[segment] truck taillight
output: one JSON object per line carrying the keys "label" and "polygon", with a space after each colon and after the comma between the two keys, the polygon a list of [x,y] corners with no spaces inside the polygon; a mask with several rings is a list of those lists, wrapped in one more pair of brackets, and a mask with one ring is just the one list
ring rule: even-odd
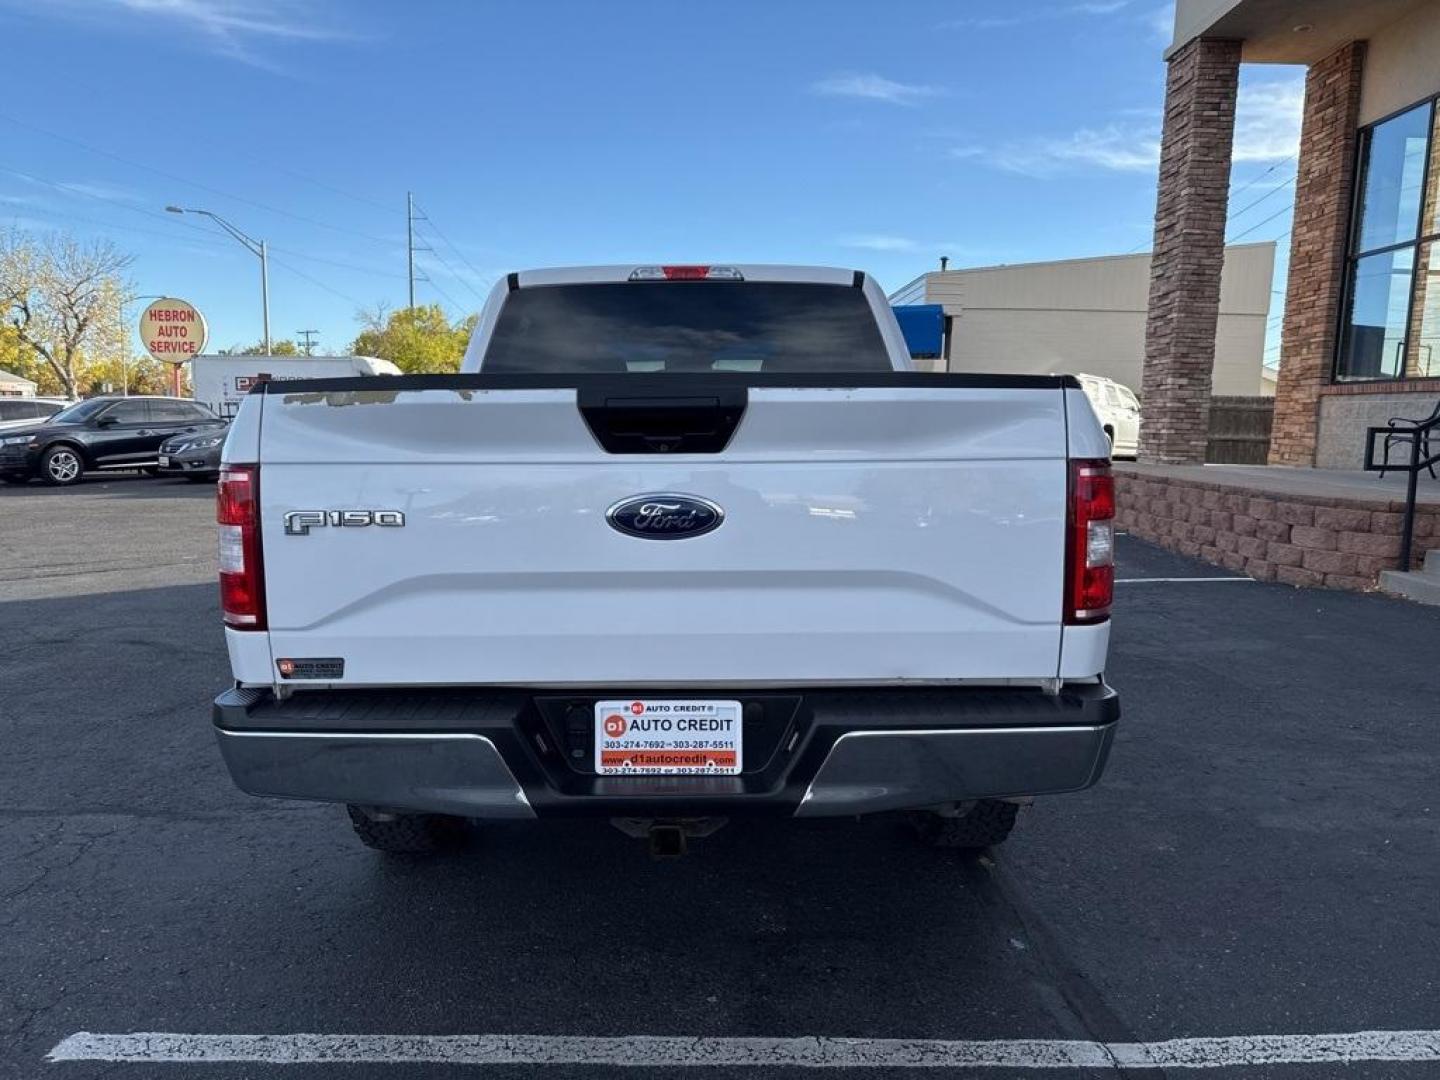
{"label": "truck taillight", "polygon": [[1109,462],[1104,459],[1083,459],[1070,462],[1070,492],[1067,534],[1065,620],[1066,624],[1087,624],[1101,622],[1109,617],[1114,592],[1114,526],[1115,506],[1114,483]]}
{"label": "truck taillight", "polygon": [[219,574],[222,614],[226,624],[237,629],[264,630],[266,624],[265,615],[263,573],[259,527],[259,467],[254,465],[227,465],[222,468],[217,487],[217,514],[219,549]]}

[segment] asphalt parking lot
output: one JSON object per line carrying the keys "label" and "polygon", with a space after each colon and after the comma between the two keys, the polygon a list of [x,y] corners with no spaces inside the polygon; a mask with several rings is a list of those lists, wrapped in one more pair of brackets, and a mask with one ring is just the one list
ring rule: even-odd
{"label": "asphalt parking lot", "polygon": [[[387,860],[357,844],[339,808],[249,799],[230,786],[209,733],[209,700],[228,677],[213,582],[211,490],[179,482],[115,476],[66,490],[0,489],[0,1074],[21,1077],[379,1077],[798,1076],[794,1063],[829,1054],[827,1076],[911,1075],[1080,1077],[1193,1075],[1192,1068],[1072,1064],[1048,1056],[1058,1046],[1277,1035],[1324,1057],[1326,1034],[1409,1030],[1436,1047],[1429,1060],[1246,1065],[1249,1038],[1184,1051],[1223,1077],[1440,1077],[1440,737],[1435,675],[1440,611],[1382,598],[1219,579],[1225,574],[1123,537],[1111,676],[1126,710],[1107,777],[1092,791],[1037,804],[994,857],[969,862],[918,846],[892,821],[793,826],[736,823],[665,864],[602,822],[489,828],[470,850],[427,861]],[[176,1039],[189,1064],[46,1059],[80,1032],[325,1036],[338,1064],[200,1061],[241,1044]],[[550,1064],[447,1064],[414,1060],[464,1045]],[[962,1064],[973,1041],[1022,1040],[1011,1060]],[[536,1040],[415,1044],[415,1036],[538,1036]]]}

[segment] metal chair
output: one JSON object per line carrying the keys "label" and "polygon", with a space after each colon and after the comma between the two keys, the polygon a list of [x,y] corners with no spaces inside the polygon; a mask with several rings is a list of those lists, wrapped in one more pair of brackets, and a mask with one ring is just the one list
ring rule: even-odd
{"label": "metal chair", "polygon": [[[1429,459],[1432,455],[1430,447],[1431,433],[1435,423],[1440,417],[1440,401],[1438,401],[1431,413],[1422,419],[1391,417],[1387,425],[1393,432],[1385,436],[1383,459],[1379,474],[1383,478],[1388,467],[1391,448],[1396,441],[1407,443],[1416,438],[1420,438],[1420,451],[1422,457]],[[1434,464],[1432,463],[1426,467],[1432,479],[1437,479]]]}

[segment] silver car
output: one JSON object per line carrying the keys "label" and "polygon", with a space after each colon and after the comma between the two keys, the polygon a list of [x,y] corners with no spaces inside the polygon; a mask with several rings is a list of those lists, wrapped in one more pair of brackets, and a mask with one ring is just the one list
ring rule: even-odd
{"label": "silver car", "polygon": [[217,431],[206,431],[176,435],[162,443],[158,452],[158,473],[162,476],[182,476],[193,482],[213,482],[219,475],[221,454],[228,428]]}

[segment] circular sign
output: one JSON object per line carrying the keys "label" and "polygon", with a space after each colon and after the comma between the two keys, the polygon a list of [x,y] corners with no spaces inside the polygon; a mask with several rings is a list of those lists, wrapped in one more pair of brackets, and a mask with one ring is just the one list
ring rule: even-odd
{"label": "circular sign", "polygon": [[617,739],[623,736],[627,729],[627,723],[624,717],[618,714],[612,714],[605,718],[604,727],[605,734],[612,739]]}
{"label": "circular sign", "polygon": [[179,365],[186,362],[203,352],[208,336],[208,327],[199,310],[186,301],[173,298],[162,298],[151,303],[141,314],[138,329],[142,344],[153,358]]}

